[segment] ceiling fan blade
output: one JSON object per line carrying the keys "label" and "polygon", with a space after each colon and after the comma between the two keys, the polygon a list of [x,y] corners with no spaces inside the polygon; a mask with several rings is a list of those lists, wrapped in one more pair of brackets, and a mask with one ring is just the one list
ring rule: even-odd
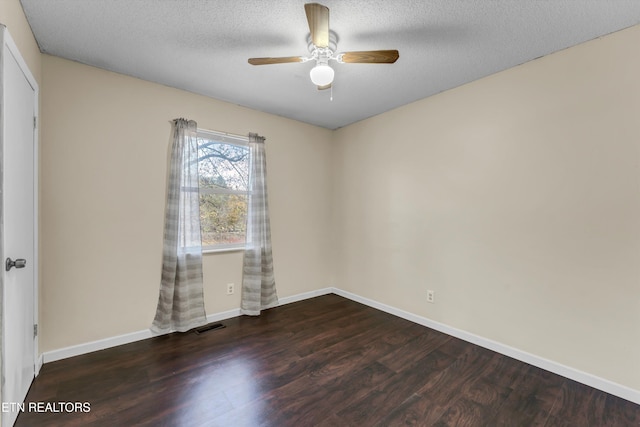
{"label": "ceiling fan blade", "polygon": [[256,58],[252,58],[248,59],[248,62],[253,65],[264,65],[286,63],[303,62],[303,58],[298,56],[291,57],[274,57]]}
{"label": "ceiling fan blade", "polygon": [[323,90],[330,89],[332,85],[330,84],[332,83],[322,86],[317,86],[318,91],[319,90]]}
{"label": "ceiling fan blade", "polygon": [[313,44],[320,48],[325,48],[329,46],[329,10],[327,7],[317,3],[308,3],[304,5]]}
{"label": "ceiling fan blade", "polygon": [[394,63],[399,57],[399,52],[396,50],[379,50],[375,51],[364,51],[346,52],[341,54],[341,61],[345,63]]}

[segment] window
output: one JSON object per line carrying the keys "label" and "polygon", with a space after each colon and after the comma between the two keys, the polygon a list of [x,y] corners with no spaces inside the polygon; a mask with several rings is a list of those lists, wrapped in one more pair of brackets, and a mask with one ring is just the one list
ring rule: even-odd
{"label": "window", "polygon": [[209,131],[198,130],[198,145],[201,230],[203,250],[238,248],[243,248],[245,244],[249,178],[249,154],[248,139]]}

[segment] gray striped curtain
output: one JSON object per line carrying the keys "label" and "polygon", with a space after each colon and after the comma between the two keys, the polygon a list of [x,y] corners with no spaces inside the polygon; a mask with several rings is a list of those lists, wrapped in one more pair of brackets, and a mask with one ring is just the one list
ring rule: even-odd
{"label": "gray striped curtain", "polygon": [[250,159],[250,193],[248,207],[247,232],[247,241],[243,263],[242,295],[241,302],[241,313],[248,315],[259,315],[261,310],[277,305],[278,303],[274,278],[269,215],[267,197],[265,149],[264,137],[251,133],[249,137]]}
{"label": "gray striped curtain", "polygon": [[164,241],[160,293],[155,317],[150,330],[157,333],[176,331],[184,331],[206,324],[206,316],[204,308],[203,289],[202,256],[199,203],[197,132],[197,122],[177,118],[173,123],[173,139],[169,169],[167,196],[165,212]]}

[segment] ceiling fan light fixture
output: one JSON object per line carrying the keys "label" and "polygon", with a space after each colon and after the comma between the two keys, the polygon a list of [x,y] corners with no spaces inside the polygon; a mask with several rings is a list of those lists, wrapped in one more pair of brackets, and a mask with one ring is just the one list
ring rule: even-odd
{"label": "ceiling fan light fixture", "polygon": [[248,62],[252,65],[261,65],[316,61],[315,67],[310,70],[310,80],[316,85],[318,90],[322,90],[331,88],[336,73],[328,64],[331,59],[339,63],[388,64],[394,63],[399,57],[398,50],[373,50],[336,53],[338,38],[337,34],[329,28],[329,8],[318,3],[306,3],[304,7],[310,32],[307,37],[307,46],[310,56],[271,57],[249,58]]}
{"label": "ceiling fan light fixture", "polygon": [[334,71],[329,65],[320,63],[310,70],[310,77],[312,82],[317,86],[323,86],[328,85],[332,83],[334,78]]}

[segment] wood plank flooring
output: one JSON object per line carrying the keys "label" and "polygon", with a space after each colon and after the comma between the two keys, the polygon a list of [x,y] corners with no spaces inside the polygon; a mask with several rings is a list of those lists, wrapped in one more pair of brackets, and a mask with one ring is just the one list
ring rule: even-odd
{"label": "wood plank flooring", "polygon": [[[168,335],[46,364],[28,392],[26,410],[18,416],[17,426],[222,426],[227,427],[258,426],[493,426],[640,426],[640,406],[474,345],[335,295],[327,295],[268,310],[259,317],[239,317],[222,322],[226,328],[200,334],[190,333]],[[60,411],[60,402],[89,402],[90,412],[29,412],[29,402],[56,403]]]}

